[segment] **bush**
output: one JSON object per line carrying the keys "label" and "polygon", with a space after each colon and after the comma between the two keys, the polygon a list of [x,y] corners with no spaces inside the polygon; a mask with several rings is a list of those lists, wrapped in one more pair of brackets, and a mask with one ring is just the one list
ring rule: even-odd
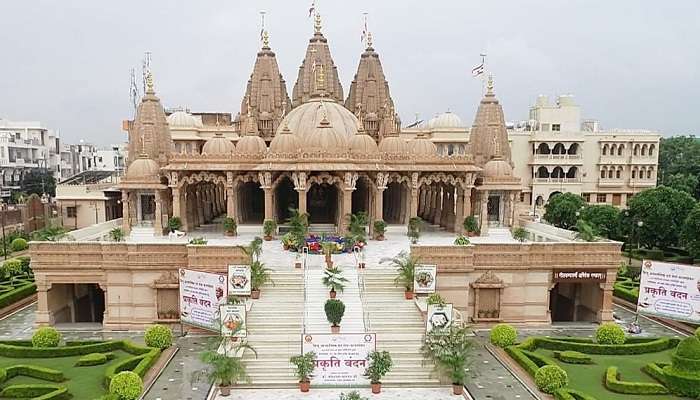
{"label": "bush", "polygon": [[659,261],[663,261],[664,259],[664,254],[663,250],[657,249],[651,249],[646,251],[646,258],[653,260]]}
{"label": "bush", "polygon": [[572,364],[589,364],[593,363],[590,356],[576,351],[555,351],[554,356],[560,360],[565,363]]}
{"label": "bush", "polygon": [[391,356],[387,351],[374,351],[369,354],[369,364],[364,374],[373,384],[380,383],[382,378],[391,370],[393,363]]}
{"label": "bush", "polygon": [[76,367],[83,366],[89,366],[100,365],[105,364],[108,360],[107,355],[100,353],[90,353],[79,358],[75,365]]}
{"label": "bush", "polygon": [[29,283],[12,290],[4,293],[0,295],[0,308],[8,306],[20,300],[32,295],[36,292],[36,285],[33,283]]}
{"label": "bush", "polygon": [[615,345],[621,345],[625,343],[625,334],[622,328],[618,325],[614,323],[603,323],[596,331],[596,341],[598,344]]}
{"label": "bush", "polygon": [[668,394],[669,390],[664,386],[658,383],[636,382],[627,382],[619,380],[618,368],[615,366],[611,366],[607,368],[605,378],[605,387],[613,392],[625,394],[652,395],[650,394]]}
{"label": "bush", "polygon": [[156,324],[147,328],[144,335],[144,340],[147,346],[155,348],[164,349],[170,347],[172,344],[173,335],[170,328],[160,324]]}
{"label": "bush", "polygon": [[676,370],[700,375],[700,340],[695,336],[684,338],[677,347],[674,353],[671,355],[673,368]]}
{"label": "bush", "polygon": [[582,392],[575,390],[567,388],[557,389],[554,394],[555,400],[599,400],[594,397]]}
{"label": "bush", "polygon": [[565,370],[558,366],[554,365],[546,365],[537,370],[535,377],[535,382],[539,390],[552,395],[556,390],[567,386],[569,382],[568,376]]}
{"label": "bush", "polygon": [[10,247],[13,252],[17,252],[25,250],[28,248],[28,244],[26,240],[20,237],[16,238],[10,243]]}
{"label": "bush", "polygon": [[478,223],[475,217],[473,216],[468,216],[464,219],[463,224],[463,226],[466,232],[469,233],[475,233],[479,231]]}
{"label": "bush", "polygon": [[337,299],[330,299],[325,302],[324,309],[328,321],[334,326],[339,326],[345,311],[345,306],[343,302]]}
{"label": "bush", "polygon": [[35,332],[32,337],[32,343],[33,347],[45,348],[50,347],[58,347],[61,340],[61,335],[55,328],[51,327],[39,327]]}
{"label": "bush", "polygon": [[504,348],[515,344],[517,339],[517,332],[515,328],[510,325],[506,324],[499,324],[494,326],[491,330],[490,335],[490,342],[495,345],[499,347]]}
{"label": "bush", "polygon": [[168,219],[167,225],[169,230],[171,231],[180,230],[182,226],[182,222],[180,217],[173,216]]}
{"label": "bush", "polygon": [[578,340],[563,340],[559,338],[554,338],[534,337],[532,341],[534,348],[540,347],[551,350],[557,350],[561,351],[572,350],[587,354],[622,355],[632,355],[657,352],[676,347],[681,340],[674,338],[645,338],[646,340],[641,342],[629,340],[629,343],[618,345],[607,345],[590,342],[588,339]]}
{"label": "bush", "polygon": [[138,399],[143,389],[143,383],[141,377],[135,373],[130,371],[123,371],[114,376],[111,380],[109,387],[109,393],[117,396],[121,400],[134,400]]}
{"label": "bush", "polygon": [[9,379],[19,375],[31,377],[52,382],[61,382],[65,380],[63,372],[54,369],[38,366],[20,364],[8,367],[5,369],[6,373],[6,378]]}
{"label": "bush", "polygon": [[695,336],[700,339],[700,327],[698,327],[695,332]]}
{"label": "bush", "polygon": [[0,396],[4,398],[30,398],[38,400],[61,400],[71,398],[66,387],[60,385],[48,384],[17,384],[13,385],[10,385],[2,389]]}
{"label": "bush", "polygon": [[695,374],[677,370],[673,366],[667,365],[663,369],[666,387],[673,393],[680,396],[684,396],[694,398],[700,397],[700,374]]}
{"label": "bush", "polygon": [[469,245],[471,243],[470,242],[469,238],[463,235],[459,235],[454,241],[454,245],[463,246]]}

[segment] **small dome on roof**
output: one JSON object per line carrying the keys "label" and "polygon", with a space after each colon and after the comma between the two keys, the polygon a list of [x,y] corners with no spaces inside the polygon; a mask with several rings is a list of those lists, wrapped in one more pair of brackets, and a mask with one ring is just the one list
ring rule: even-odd
{"label": "small dome on roof", "polygon": [[378,149],[380,152],[393,153],[404,153],[409,152],[410,148],[407,142],[403,139],[397,136],[388,136],[383,138],[379,144]]}
{"label": "small dome on roof", "polygon": [[151,180],[159,181],[158,177],[160,168],[157,162],[151,159],[143,153],[139,158],[135,160],[128,166],[126,174],[127,180],[138,181],[147,181]]}
{"label": "small dome on roof", "polygon": [[513,177],[513,171],[511,166],[505,159],[498,157],[500,158],[494,158],[489,161],[484,165],[482,173],[483,176],[488,178],[501,177]]}
{"label": "small dome on roof", "polygon": [[357,133],[358,120],[355,115],[342,105],[329,98],[314,98],[300,105],[291,110],[285,117],[282,123],[278,129],[277,134],[281,133],[284,125],[288,125],[293,134],[298,135],[302,140],[306,141],[309,135],[316,130],[324,116],[336,132],[342,134],[347,140]]}
{"label": "small dome on roof", "polygon": [[215,136],[207,140],[203,146],[202,151],[202,155],[227,155],[232,154],[235,149],[235,145],[228,139],[224,137],[221,133],[216,133]]}
{"label": "small dome on roof", "polygon": [[433,142],[428,139],[420,132],[413,140],[409,142],[410,150],[411,154],[418,155],[429,156],[433,155],[437,155],[437,146]]}
{"label": "small dome on roof", "polygon": [[428,128],[433,129],[461,128],[464,126],[461,120],[457,115],[449,111],[438,115],[428,121]]}
{"label": "small dome on roof", "polygon": [[264,153],[267,149],[265,141],[260,137],[256,135],[247,135],[240,138],[238,142],[235,147],[235,153],[240,154],[257,154]]}
{"label": "small dome on roof", "polygon": [[378,146],[374,139],[368,135],[364,133],[359,133],[351,138],[349,142],[350,151],[354,153],[374,153],[378,152]]}
{"label": "small dome on roof", "polygon": [[302,147],[299,138],[295,135],[293,135],[289,127],[285,125],[280,133],[276,134],[270,143],[269,148],[271,152],[278,153],[291,153],[296,152]]}
{"label": "small dome on roof", "polygon": [[346,151],[349,146],[345,133],[341,133],[336,129],[324,115],[323,118],[315,129],[304,139],[308,147],[332,151]]}
{"label": "small dome on roof", "polygon": [[200,120],[192,115],[184,111],[177,111],[169,115],[167,119],[168,123],[171,128],[195,128],[202,127],[202,124]]}

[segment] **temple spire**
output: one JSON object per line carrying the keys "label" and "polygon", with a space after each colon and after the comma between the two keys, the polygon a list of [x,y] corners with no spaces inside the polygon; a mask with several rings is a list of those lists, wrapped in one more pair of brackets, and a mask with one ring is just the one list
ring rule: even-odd
{"label": "temple spire", "polygon": [[487,82],[486,87],[487,90],[486,95],[494,95],[493,88],[494,90],[494,86],[493,75],[491,74],[489,74]]}
{"label": "temple spire", "polygon": [[320,13],[316,10],[314,17],[314,30],[315,34],[322,34],[321,29],[322,31],[322,21]]}

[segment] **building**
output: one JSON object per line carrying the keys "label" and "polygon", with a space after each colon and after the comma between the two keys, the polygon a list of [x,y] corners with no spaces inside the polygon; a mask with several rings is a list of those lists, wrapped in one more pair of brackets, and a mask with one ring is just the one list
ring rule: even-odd
{"label": "building", "polygon": [[119,182],[119,174],[115,171],[90,170],[81,172],[58,183],[56,187],[56,201],[63,226],[69,229],[80,229],[92,225],[120,218],[122,217],[121,194],[117,186]]}

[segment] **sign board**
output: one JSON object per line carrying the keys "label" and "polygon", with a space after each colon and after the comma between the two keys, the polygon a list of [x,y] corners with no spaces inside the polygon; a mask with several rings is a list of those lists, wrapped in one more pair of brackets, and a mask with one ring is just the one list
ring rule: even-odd
{"label": "sign board", "polygon": [[245,338],[247,336],[246,321],[246,308],[245,304],[239,304],[235,305],[220,305],[220,316],[221,332],[222,336],[227,337]]}
{"label": "sign board", "polygon": [[667,318],[696,324],[700,324],[700,268],[691,265],[675,264],[648,260],[644,260],[642,264],[638,302],[638,312],[644,314]]}
{"label": "sign board", "polygon": [[250,296],[251,292],[251,270],[249,265],[228,265],[228,295],[246,296]]}
{"label": "sign board", "polygon": [[219,305],[225,302],[227,298],[227,289],[226,276],[218,274],[184,269],[179,269],[180,318],[181,322],[202,328],[215,331],[219,331]]}
{"label": "sign board", "polygon": [[419,294],[434,293],[436,289],[436,284],[437,266],[435,265],[419,264],[415,266],[414,275],[414,292]]}
{"label": "sign board", "polygon": [[608,271],[600,269],[565,269],[559,270],[555,269],[553,273],[553,283],[601,283],[606,281]]}
{"label": "sign board", "polygon": [[376,350],[376,333],[359,333],[357,334],[302,334],[302,353],[313,351],[316,355],[316,366],[311,381],[311,385],[333,385],[337,386],[360,385],[369,385],[369,380],[363,376],[369,362],[369,353]]}
{"label": "sign board", "polygon": [[429,304],[427,308],[426,333],[430,333],[434,329],[441,329],[450,327],[452,323],[453,304],[446,304],[442,306],[435,304]]}

